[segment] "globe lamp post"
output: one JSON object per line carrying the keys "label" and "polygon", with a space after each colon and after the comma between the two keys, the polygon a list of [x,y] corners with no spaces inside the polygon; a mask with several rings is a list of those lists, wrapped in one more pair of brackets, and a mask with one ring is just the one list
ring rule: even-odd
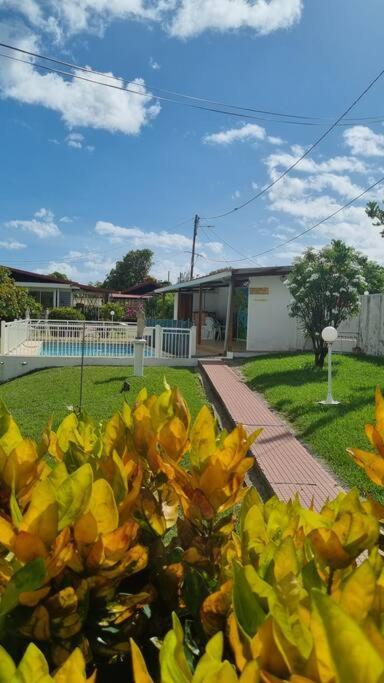
{"label": "globe lamp post", "polygon": [[327,398],[319,402],[324,405],[338,405],[339,401],[334,400],[332,394],[332,347],[333,343],[337,340],[338,336],[337,330],[333,326],[328,326],[323,329],[321,334],[324,341],[327,345],[328,349],[328,389]]}

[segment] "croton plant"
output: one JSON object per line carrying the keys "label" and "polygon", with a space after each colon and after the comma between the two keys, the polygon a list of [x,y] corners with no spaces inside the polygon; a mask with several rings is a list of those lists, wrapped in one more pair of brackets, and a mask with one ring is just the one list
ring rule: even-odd
{"label": "croton plant", "polygon": [[[108,680],[108,676],[129,683],[276,683],[287,680],[296,683],[384,683],[384,567],[378,545],[379,523],[384,511],[375,500],[361,500],[356,490],[341,494],[318,511],[304,508],[297,497],[286,503],[274,497],[263,503],[255,489],[245,486],[245,477],[253,462],[248,449],[261,430],[249,435],[240,424],[230,433],[219,429],[209,408],[204,406],[192,424],[187,404],[177,389],[166,386],[160,396],[150,396],[142,389],[131,409],[125,402],[119,412],[103,423],[95,423],[88,414],[71,412],[54,432],[49,421],[38,443],[24,436],[3,404],[0,413],[0,683],[77,683]],[[375,451],[350,451],[374,482],[384,482],[384,402],[379,389],[376,394],[376,426],[366,426],[366,433]]]}

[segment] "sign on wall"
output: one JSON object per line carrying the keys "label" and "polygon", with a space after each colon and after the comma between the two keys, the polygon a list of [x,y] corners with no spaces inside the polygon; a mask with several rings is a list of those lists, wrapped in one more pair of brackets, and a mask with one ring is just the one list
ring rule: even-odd
{"label": "sign on wall", "polygon": [[269,287],[251,287],[250,290],[250,294],[253,295],[269,295]]}

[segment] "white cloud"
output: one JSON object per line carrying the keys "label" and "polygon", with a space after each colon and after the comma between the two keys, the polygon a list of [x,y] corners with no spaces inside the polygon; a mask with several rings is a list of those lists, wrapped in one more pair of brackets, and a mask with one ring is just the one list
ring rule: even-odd
{"label": "white cloud", "polygon": [[149,66],[154,70],[160,70],[161,68],[160,64],[152,57],[150,57],[149,62]]}
{"label": "white cloud", "polygon": [[54,214],[48,209],[42,208],[35,213],[33,218],[29,220],[19,220],[19,219],[7,221],[4,226],[11,229],[19,229],[33,234],[40,238],[55,237],[61,234],[61,233],[57,225],[54,221]]}
{"label": "white cloud", "polygon": [[140,20],[150,22],[158,22],[174,36],[185,38],[197,35],[207,30],[225,31],[248,28],[259,34],[267,34],[274,31],[291,27],[301,18],[304,0],[64,0],[51,0],[40,4],[33,0],[0,0],[0,5],[12,7],[13,11],[20,12],[30,23],[51,32],[57,40],[62,40],[66,35],[83,31],[102,33],[107,25],[114,20]]}
{"label": "white cloud", "polygon": [[[179,233],[170,233],[166,231],[155,232],[151,231],[147,232],[137,227],[130,227],[132,228],[118,226],[110,222],[98,221],[95,227],[95,231],[98,235],[107,236],[112,243],[120,243],[124,241],[128,241],[133,246],[140,248],[150,247],[149,248],[173,249],[177,251],[182,251],[191,250],[192,246],[192,239]],[[203,244],[215,254],[222,252],[222,243],[211,241]],[[201,242],[197,242],[197,247],[202,246]]]}
{"label": "white cloud", "polygon": [[[66,80],[58,74],[50,73],[39,73],[32,63],[4,62],[0,74],[0,92],[3,97],[14,99],[24,103],[43,106],[59,113],[64,122],[69,128],[78,127],[87,127],[132,135],[138,135],[142,128],[159,114],[160,106],[147,90],[143,79],[137,78],[129,83],[124,83],[122,79],[113,82],[116,86],[127,87],[136,91],[139,95],[92,84],[79,80]],[[19,46],[28,49],[38,49],[37,39],[30,36],[17,41]],[[103,76],[92,75],[92,80],[103,82]]]}
{"label": "white cloud", "polygon": [[260,34],[267,34],[276,30],[290,27],[300,19],[303,5],[302,0],[255,0],[182,0],[177,3],[177,8],[170,25],[171,33],[176,36],[186,38],[196,35],[208,29],[223,31],[244,28],[249,28]]}
{"label": "white cloud", "polygon": [[[364,162],[352,156],[335,156],[325,160],[316,161],[310,157],[305,158],[295,167],[295,172],[308,173],[324,172],[325,173],[337,173],[350,172],[365,173],[369,170]],[[277,152],[268,156],[265,163],[270,171],[279,168],[284,169],[290,166],[301,157],[305,150],[300,146],[296,145],[291,147],[291,154],[287,152]]]}
{"label": "white cloud", "polygon": [[64,216],[59,219],[59,222],[64,223],[72,223],[74,219],[68,216]]}
{"label": "white cloud", "polygon": [[206,135],[203,139],[204,143],[223,145],[228,145],[237,142],[253,142],[262,140],[266,140],[272,144],[280,144],[284,141],[274,136],[268,136],[264,128],[256,124],[252,124],[248,123],[238,128],[233,128],[215,133]]}
{"label": "white cloud", "polygon": [[343,136],[346,144],[351,150],[353,154],[369,157],[380,157],[384,156],[384,135],[375,133],[373,130],[366,126],[360,126],[354,126],[345,130]]}
{"label": "white cloud", "polygon": [[67,145],[70,147],[77,149],[81,149],[83,146],[84,137],[81,133],[70,132],[66,138]]}
{"label": "white cloud", "polygon": [[0,248],[8,250],[19,250],[21,249],[26,248],[27,245],[23,243],[19,242],[15,240],[6,240],[4,241],[0,241]]}

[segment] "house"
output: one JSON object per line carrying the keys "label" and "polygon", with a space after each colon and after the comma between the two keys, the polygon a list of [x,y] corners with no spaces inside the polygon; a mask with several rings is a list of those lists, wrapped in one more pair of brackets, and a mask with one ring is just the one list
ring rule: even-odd
{"label": "house", "polygon": [[110,293],[109,290],[104,289],[82,284],[71,280],[59,279],[49,276],[18,269],[6,266],[15,282],[15,284],[26,289],[31,296],[46,309],[68,306],[73,307],[89,307],[98,308],[108,301]]}
{"label": "house", "polygon": [[199,353],[214,353],[243,352],[290,351],[302,347],[303,339],[296,320],[289,316],[290,293],[284,282],[291,269],[290,265],[258,268],[226,269],[206,276],[164,287],[156,290],[156,294],[174,293],[174,320],[190,320],[197,328],[197,345]]}

